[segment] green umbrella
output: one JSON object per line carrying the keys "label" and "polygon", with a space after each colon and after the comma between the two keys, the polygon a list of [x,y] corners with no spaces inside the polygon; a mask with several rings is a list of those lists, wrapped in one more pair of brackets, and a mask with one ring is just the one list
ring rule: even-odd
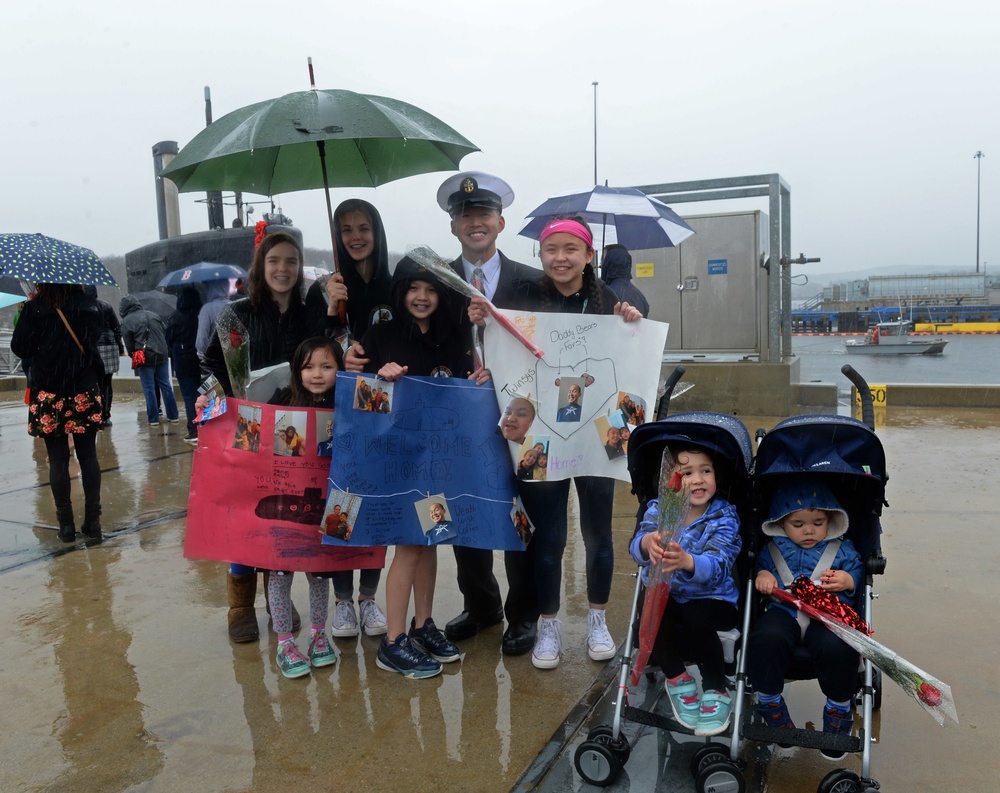
{"label": "green umbrella", "polygon": [[[161,173],[176,184],[180,192],[230,190],[269,196],[324,187],[375,187],[407,176],[458,169],[461,158],[478,148],[442,121],[413,105],[391,98],[354,93],[348,90],[310,90],[286,95],[238,109],[213,122],[192,139]],[[321,167],[319,143],[325,148],[326,167]]]}
{"label": "green umbrella", "polygon": [[35,283],[85,284],[117,286],[116,281],[98,256],[91,250],[40,234],[14,233],[0,234],[0,275]]}
{"label": "green umbrella", "polygon": [[[419,108],[396,99],[341,90],[316,90],[311,59],[308,59],[311,88],[238,109],[213,122],[189,142],[162,172],[181,192],[232,190],[268,196],[324,187],[334,258],[334,271],[338,270],[336,238],[329,187],[375,187],[407,176],[457,169],[463,156],[480,149],[445,123]],[[341,322],[347,321],[342,305]]]}

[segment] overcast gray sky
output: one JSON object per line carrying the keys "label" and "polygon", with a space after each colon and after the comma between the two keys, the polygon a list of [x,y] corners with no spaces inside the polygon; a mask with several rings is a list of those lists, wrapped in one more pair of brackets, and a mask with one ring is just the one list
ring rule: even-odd
{"label": "overcast gray sky", "polygon": [[[203,86],[211,86],[215,118],[241,106],[309,87],[306,58],[313,56],[318,86],[400,98],[435,114],[482,148],[461,166],[498,173],[511,183],[516,194],[499,247],[521,261],[532,257],[532,242],[516,235],[525,214],[552,194],[591,187],[594,173],[593,80],[598,84],[598,180],[618,186],[778,172],[792,190],[792,249],[823,258],[823,272],[905,265],[974,270],[976,237],[976,150],[983,150],[981,260],[1000,269],[1000,103],[999,12],[996,4],[980,2],[857,2],[664,0],[560,3],[518,0],[474,4],[464,0],[341,2],[256,2],[87,3],[52,1],[5,5],[0,172],[3,195],[2,231],[40,232],[90,247],[102,255],[122,253],[158,239],[151,148],[157,141],[175,139],[182,146],[204,126]],[[334,190],[333,203],[358,194],[380,207],[393,251],[426,243],[450,258],[458,249],[434,197],[443,173],[405,179],[373,190]],[[330,247],[322,192],[313,191],[276,197],[312,247]],[[202,194],[181,194],[183,232],[207,229]],[[767,206],[757,204],[678,204],[680,214]]]}

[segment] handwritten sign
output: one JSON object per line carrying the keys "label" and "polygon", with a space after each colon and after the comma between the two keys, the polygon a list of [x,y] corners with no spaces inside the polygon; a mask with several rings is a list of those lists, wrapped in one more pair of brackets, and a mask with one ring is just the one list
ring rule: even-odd
{"label": "handwritten sign", "polygon": [[194,456],[184,549],[185,557],[219,560],[269,569],[314,572],[383,567],[386,549],[353,545],[349,548],[333,548],[322,543],[321,522],[326,502],[332,411],[271,406],[229,399],[226,412],[199,427],[199,444]]}
{"label": "handwritten sign", "polygon": [[544,350],[544,357],[538,360],[489,319],[484,337],[486,363],[491,370],[501,416],[499,427],[509,446],[509,453],[518,479],[530,481],[558,480],[581,475],[607,476],[628,481],[627,456],[629,434],[639,425],[652,418],[668,324],[643,319],[627,324],[618,316],[511,312],[502,313]]}
{"label": "handwritten sign", "polygon": [[492,388],[453,378],[406,377],[392,384],[371,376],[340,373],[337,382],[337,418],[326,508],[323,517],[324,543],[338,546],[452,544],[488,549],[524,550],[524,542],[515,526],[516,484],[509,468],[506,444],[498,434],[496,400]]}

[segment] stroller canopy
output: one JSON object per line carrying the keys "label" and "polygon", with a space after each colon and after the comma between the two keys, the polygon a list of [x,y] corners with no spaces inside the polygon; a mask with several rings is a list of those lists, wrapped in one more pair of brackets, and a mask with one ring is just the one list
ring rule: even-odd
{"label": "stroller canopy", "polygon": [[880,551],[879,536],[881,532],[879,517],[885,500],[886,466],[884,450],[878,437],[866,424],[850,417],[811,415],[790,418],[778,423],[760,442],[753,473],[755,500],[762,515],[766,516],[775,487],[789,476],[805,474],[821,477],[848,513],[850,524],[847,534],[864,558]]}
{"label": "stroller canopy", "polygon": [[729,501],[736,501],[745,493],[753,453],[749,432],[740,420],[727,414],[699,411],[676,414],[662,420],[641,425],[632,432],[628,446],[628,466],[633,485],[633,492],[644,502],[658,496],[660,463],[664,447],[668,445],[688,445],[705,450],[711,454],[721,482],[729,492],[723,494]]}

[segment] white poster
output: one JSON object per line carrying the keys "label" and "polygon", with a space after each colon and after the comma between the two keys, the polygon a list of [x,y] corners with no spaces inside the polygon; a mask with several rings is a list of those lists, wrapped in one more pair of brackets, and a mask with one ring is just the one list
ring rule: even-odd
{"label": "white poster", "polygon": [[501,414],[499,430],[507,440],[518,479],[533,481],[557,480],[582,475],[604,476],[630,481],[627,466],[628,440],[633,429],[648,420],[652,420],[668,324],[643,319],[626,324],[619,316],[512,312],[501,312],[545,353],[537,359],[520,341],[489,318],[484,337],[485,362],[490,369]]}

